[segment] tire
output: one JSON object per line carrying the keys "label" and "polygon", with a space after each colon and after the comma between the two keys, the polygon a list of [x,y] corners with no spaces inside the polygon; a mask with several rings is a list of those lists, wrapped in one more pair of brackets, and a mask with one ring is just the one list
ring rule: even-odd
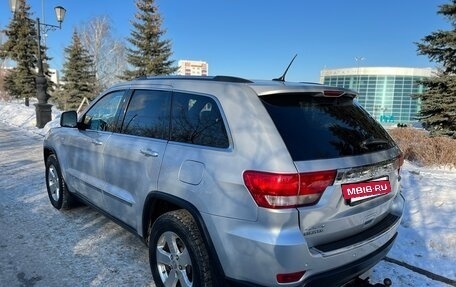
{"label": "tire", "polygon": [[163,214],[156,220],[151,229],[149,241],[149,261],[154,280],[157,287],[169,286],[186,287],[213,286],[214,276],[210,266],[209,256],[204,242],[198,227],[194,219],[188,211],[184,210],[177,210]]}
{"label": "tire", "polygon": [[69,193],[65,182],[62,176],[59,164],[55,155],[51,154],[46,161],[46,170],[45,174],[46,184],[48,195],[51,203],[57,210],[64,209],[70,209],[74,204],[75,200],[71,194]]}

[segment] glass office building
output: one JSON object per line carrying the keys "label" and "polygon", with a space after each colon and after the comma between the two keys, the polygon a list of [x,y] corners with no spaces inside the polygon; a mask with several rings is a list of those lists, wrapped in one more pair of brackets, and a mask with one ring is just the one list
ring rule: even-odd
{"label": "glass office building", "polygon": [[424,78],[429,77],[433,74],[434,70],[428,68],[424,69],[412,68],[390,67],[357,67],[353,68],[333,69],[326,69],[321,71],[320,80],[322,84],[333,86],[348,88],[359,92],[358,101],[371,115],[384,125],[409,124],[417,122],[416,117],[417,113],[420,109],[420,101],[411,97],[414,94],[418,94],[423,92],[423,86],[417,83]]}

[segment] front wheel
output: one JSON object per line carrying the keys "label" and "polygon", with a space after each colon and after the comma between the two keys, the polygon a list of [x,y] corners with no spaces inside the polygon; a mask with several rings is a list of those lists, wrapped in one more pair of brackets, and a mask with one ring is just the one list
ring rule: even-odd
{"label": "front wheel", "polygon": [[156,286],[160,287],[167,286],[185,287],[194,286],[213,286],[214,277],[210,265],[208,253],[197,224],[189,212],[185,210],[176,210],[161,215],[155,222],[150,233],[149,248],[149,257],[150,265]]}
{"label": "front wheel", "polygon": [[56,157],[53,153],[46,159],[46,175],[45,173],[46,181],[46,185],[49,198],[52,205],[57,209],[68,209],[72,207],[74,202],[73,196],[68,192],[66,185],[61,173],[60,166]]}

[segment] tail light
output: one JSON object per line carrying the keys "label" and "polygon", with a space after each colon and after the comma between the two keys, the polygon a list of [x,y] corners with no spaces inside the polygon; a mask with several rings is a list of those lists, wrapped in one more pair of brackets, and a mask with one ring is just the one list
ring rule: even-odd
{"label": "tail light", "polygon": [[282,174],[257,171],[245,171],[243,175],[244,181],[247,188],[257,204],[261,207],[278,209],[281,208],[288,208],[316,204],[319,200],[324,191],[328,186],[333,184],[336,174],[335,170],[324,171],[305,173]]}
{"label": "tail light", "polygon": [[325,90],[323,93],[324,96],[327,97],[338,97],[342,96],[345,92],[341,91],[333,90]]}

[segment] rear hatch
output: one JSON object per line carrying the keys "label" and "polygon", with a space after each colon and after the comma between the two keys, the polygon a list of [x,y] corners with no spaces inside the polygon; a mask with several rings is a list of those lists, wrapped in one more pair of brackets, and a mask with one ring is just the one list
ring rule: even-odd
{"label": "rear hatch", "polygon": [[322,86],[320,90],[299,92],[285,92],[263,95],[260,98],[276,126],[294,162],[300,177],[300,195],[309,199],[297,206],[300,218],[300,227],[310,247],[320,252],[329,252],[361,243],[384,232],[400,218],[390,212],[392,202],[399,189],[399,170],[401,163],[401,152],[388,134],[354,99],[356,94],[347,90],[332,89]]}

